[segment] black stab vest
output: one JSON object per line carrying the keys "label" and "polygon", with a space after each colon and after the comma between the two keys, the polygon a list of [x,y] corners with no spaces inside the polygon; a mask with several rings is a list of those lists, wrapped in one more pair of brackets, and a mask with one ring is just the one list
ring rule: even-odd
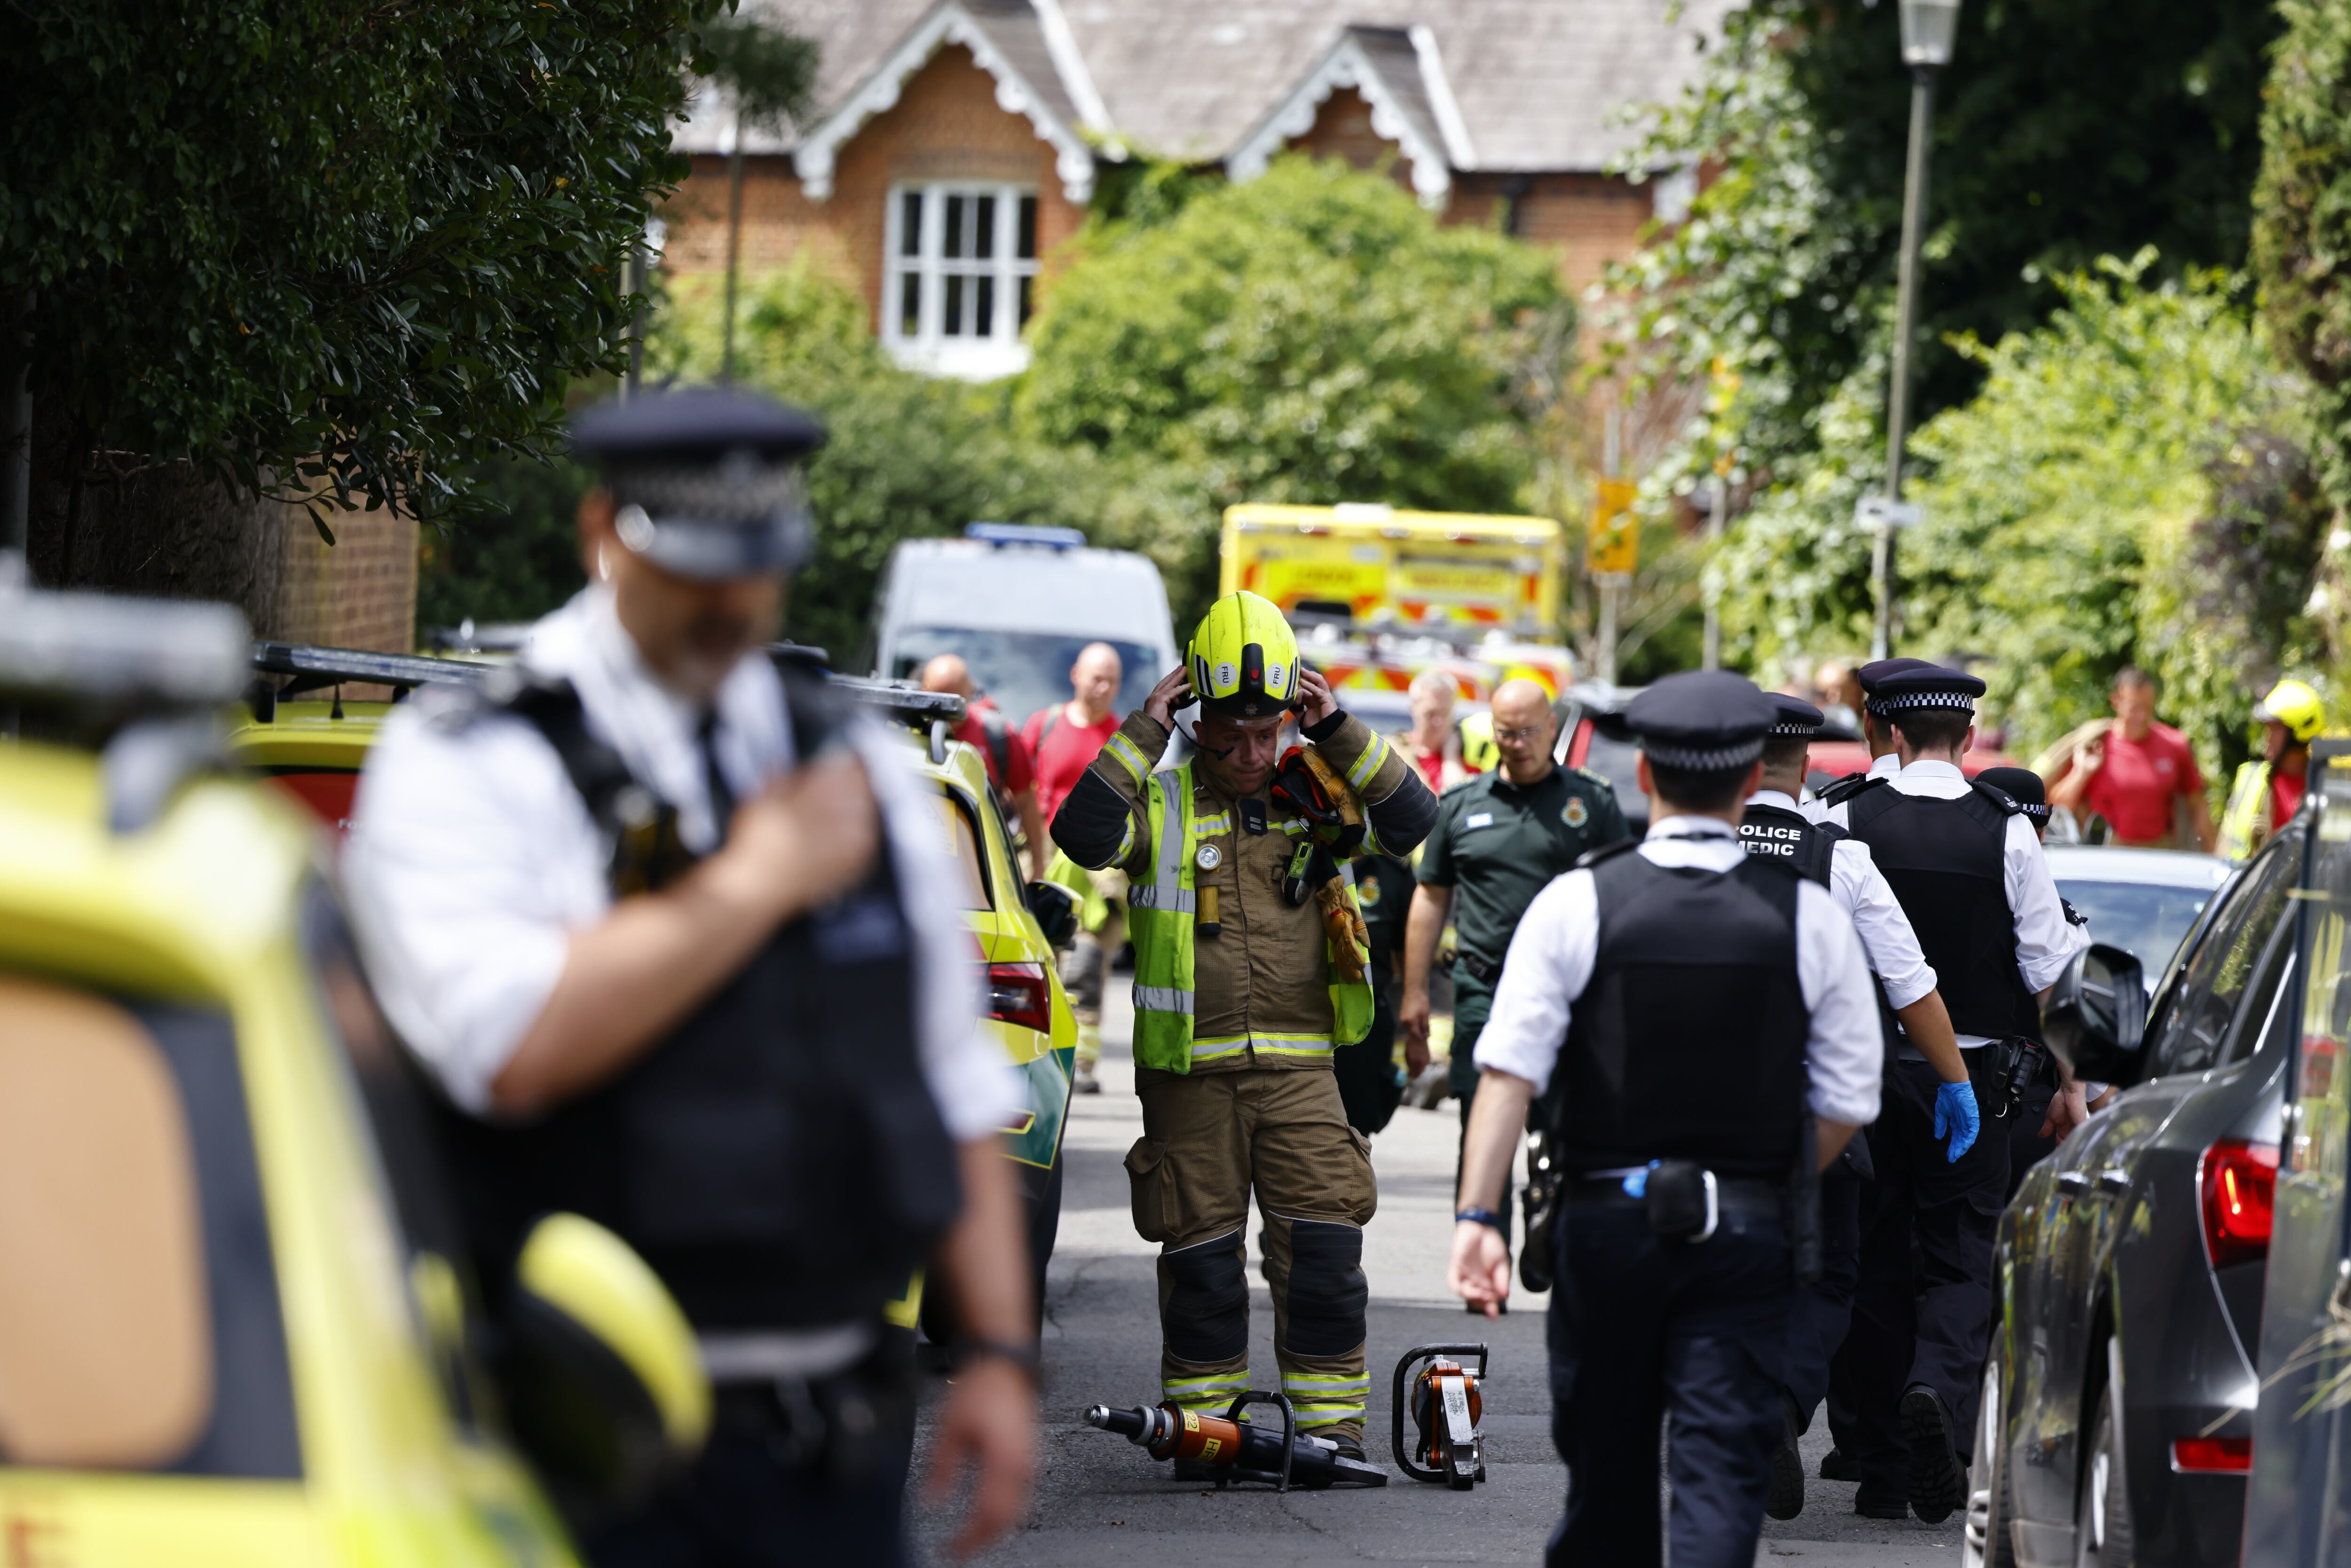
{"label": "black stab vest", "polygon": [[[1743,810],[1740,826],[1741,844],[1750,853],[1773,857],[1827,891],[1832,890],[1835,843],[1850,836],[1845,829],[1830,822],[1815,822],[1784,808],[1750,805]],[[1888,1060],[1895,1057],[1902,1042],[1898,1021],[1882,980],[1873,970],[1871,977],[1877,999],[1883,1041]]]}
{"label": "black stab vest", "polygon": [[[927,1089],[917,1054],[913,936],[886,842],[867,882],[837,903],[783,926],[716,994],[617,1076],[527,1124],[484,1122],[445,1105],[440,1119],[478,1269],[486,1283],[504,1281],[529,1226],[549,1211],[577,1212],[614,1230],[647,1260],[699,1329],[774,1329],[823,1327],[877,1318],[961,1208],[956,1152]],[[590,734],[569,684],[533,685],[479,711],[503,708],[534,724],[554,747],[611,849],[609,869],[616,898],[665,885],[695,863],[676,841],[674,810],[631,778],[617,755]],[[839,696],[802,672],[781,665],[798,757],[813,758],[836,738],[842,717]]]}
{"label": "black stab vest", "polygon": [[2004,886],[2004,844],[2013,801],[1980,785],[1954,800],[1907,795],[1881,782],[1850,796],[1846,808],[1848,831],[1867,846],[1910,921],[1957,1032],[1995,1039],[2039,1035],[2038,1007],[2018,971],[2014,923]]}
{"label": "black stab vest", "polygon": [[1845,836],[1843,831],[1829,824],[1815,823],[1791,810],[1750,804],[1744,808],[1739,830],[1741,847],[1750,854],[1776,860],[1827,891],[1831,886],[1834,842]]}
{"label": "black stab vest", "polygon": [[1797,1160],[1807,1107],[1806,1047],[1810,1022],[1796,967],[1797,878],[1777,862],[1750,855],[1730,873],[1657,867],[1626,845],[1587,861],[1595,883],[1599,931],[1593,975],[1573,1008],[1557,1072],[1562,1087],[1559,1122],[1563,1159],[1572,1171],[1603,1170],[1670,1157],[1698,1160],[1720,1175],[1785,1180]]}

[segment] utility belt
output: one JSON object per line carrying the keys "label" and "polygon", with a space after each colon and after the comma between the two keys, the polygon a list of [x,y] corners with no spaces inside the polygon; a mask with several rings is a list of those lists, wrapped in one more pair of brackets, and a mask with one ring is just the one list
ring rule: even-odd
{"label": "utility belt", "polygon": [[714,1431],[763,1445],[778,1469],[816,1475],[835,1490],[853,1490],[882,1475],[899,1435],[911,1429],[916,1392],[911,1355],[876,1323],[811,1332],[706,1334],[700,1343],[713,1386]]}
{"label": "utility belt", "polygon": [[[1626,1192],[1624,1179],[1632,1170],[1573,1176],[1565,1185],[1564,1195],[1572,1206],[1645,1207],[1650,1213],[1654,1228],[1662,1215],[1671,1228],[1658,1228],[1658,1235],[1703,1240],[1713,1232],[1701,1218],[1710,1209],[1718,1217],[1783,1218],[1790,1191],[1787,1184],[1757,1177],[1723,1176],[1688,1161],[1665,1161],[1647,1172],[1643,1192],[1637,1196]],[[1701,1217],[1698,1225],[1683,1227],[1680,1217],[1692,1212]]]}
{"label": "utility belt", "polygon": [[[1961,1046],[1959,1050],[1971,1083],[1982,1083],[1985,1087],[1980,1097],[1981,1113],[1993,1118],[2007,1118],[2042,1076],[2049,1061],[2043,1045],[2026,1037],[2012,1036],[1980,1046]],[[1906,1041],[1896,1052],[1899,1061],[1925,1063],[1924,1055]]]}
{"label": "utility belt", "polygon": [[1504,966],[1500,961],[1489,962],[1463,949],[1457,949],[1455,956],[1456,966],[1489,987],[1498,983]]}

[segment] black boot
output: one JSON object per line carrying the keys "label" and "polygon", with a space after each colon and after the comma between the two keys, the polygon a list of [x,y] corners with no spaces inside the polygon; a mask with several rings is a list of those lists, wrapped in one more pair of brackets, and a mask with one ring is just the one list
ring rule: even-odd
{"label": "black boot", "polygon": [[1782,1391],[1782,1429],[1781,1445],[1773,1456],[1766,1511],[1771,1519],[1786,1521],[1796,1517],[1803,1511],[1805,1482],[1799,1447],[1800,1435],[1798,1415],[1792,1398]]}
{"label": "black boot", "polygon": [[1923,1522],[1941,1522],[1967,1500],[1965,1470],[1957,1452],[1952,1417],[1938,1393],[1922,1385],[1915,1385],[1906,1391],[1899,1404],[1899,1419],[1910,1453],[1908,1495],[1912,1510]]}

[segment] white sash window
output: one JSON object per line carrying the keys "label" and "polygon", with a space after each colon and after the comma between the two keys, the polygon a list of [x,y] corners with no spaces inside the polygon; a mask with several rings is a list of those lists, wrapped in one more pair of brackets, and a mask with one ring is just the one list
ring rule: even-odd
{"label": "white sash window", "polygon": [[934,372],[983,380],[1024,369],[1029,356],[1019,336],[1031,313],[1037,263],[1038,196],[1033,189],[998,183],[938,182],[893,186],[885,229],[888,259],[883,312],[883,341],[902,363]]}

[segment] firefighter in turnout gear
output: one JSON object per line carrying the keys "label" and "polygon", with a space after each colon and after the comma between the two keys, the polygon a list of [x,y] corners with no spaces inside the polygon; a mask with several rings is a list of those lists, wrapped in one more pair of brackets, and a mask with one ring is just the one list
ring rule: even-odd
{"label": "firefighter in turnout gear", "polygon": [[[1359,1457],[1367,1384],[1362,1231],[1377,1201],[1365,1139],[1349,1125],[1332,1070],[1334,1046],[1361,1040],[1373,1025],[1374,999],[1359,907],[1342,868],[1357,854],[1408,855],[1431,827],[1437,802],[1408,758],[1342,709],[1319,674],[1301,669],[1292,632],[1270,601],[1244,591],[1217,600],[1192,636],[1185,665],[1167,674],[1113,736],[1055,815],[1054,841],[1081,867],[1120,867],[1128,875],[1134,969],[1134,1052],[1145,1133],[1126,1156],[1137,1233],[1163,1247],[1158,1268],[1164,1397],[1184,1407],[1218,1408],[1249,1386],[1245,1232],[1252,1189],[1262,1215],[1263,1271],[1273,1302],[1280,1385],[1304,1428]],[[1179,707],[1200,705],[1192,759],[1161,767]],[[1280,731],[1294,713],[1307,744],[1282,754]]]}
{"label": "firefighter in turnout gear", "polygon": [[1510,1268],[1495,1214],[1530,1102],[1558,1076],[1557,1150],[1567,1174],[1555,1222],[1556,1281],[1548,1325],[1554,1442],[1570,1472],[1565,1515],[1551,1538],[1546,1563],[1654,1568],[1659,1562],[1658,1426],[1670,1421],[1670,1559],[1676,1568],[1749,1568],[1754,1562],[1777,1441],[1798,1267],[1816,1236],[1816,1175],[1877,1112],[1884,1048],[1876,997],[1854,925],[1825,889],[1776,858],[1744,854],[1738,832],[1745,802],[1758,787],[1771,705],[1750,682],[1726,672],[1696,672],[1664,678],[1634,699],[1625,717],[1643,745],[1636,778],[1653,807],[1646,840],[1595,851],[1539,894],[1517,926],[1476,1058],[1483,1075],[1467,1141],[1449,1281],[1463,1299],[1491,1310],[1508,1297]]}
{"label": "firefighter in turnout gear", "polygon": [[[1906,1040],[1923,1054],[1940,1079],[1938,1131],[1945,1135],[1947,1158],[1961,1157],[1980,1134],[1980,1115],[1932,968],[1925,962],[1916,933],[1866,847],[1829,824],[1813,822],[1800,813],[1796,799],[1806,775],[1810,739],[1823,722],[1821,710],[1794,696],[1774,694],[1775,719],[1764,744],[1762,786],[1749,798],[1739,829],[1747,852],[1777,857],[1822,887],[1854,921],[1879,994],[1886,1056],[1891,1060]],[[1785,1386],[1784,1430],[1774,1463],[1767,1512],[1778,1519],[1794,1518],[1804,1506],[1804,1479],[1797,1440],[1831,1389],[1831,1366],[1850,1322],[1858,1270],[1865,1183],[1873,1174],[1865,1138],[1855,1138],[1823,1175],[1822,1184],[1822,1267],[1819,1280],[1798,1296],[1793,1314]],[[1833,1429],[1842,1438],[1852,1422],[1833,1398],[1829,1408]]]}
{"label": "firefighter in turnout gear", "polygon": [[[1838,1433],[1840,1458],[1859,1475],[1856,1512],[1939,1522],[1966,1500],[1966,1465],[1991,1324],[1993,1244],[2009,1178],[2008,1122],[1983,1116],[1975,1144],[1954,1159],[1947,1137],[1952,1089],[1916,1040],[1905,1040],[1886,1067],[1885,1115],[1867,1133],[1876,1188],[1865,1219],[1859,1282],[1837,1375],[1850,1384],[1858,1429]],[[1985,683],[1962,672],[1928,665],[1880,675],[1867,698],[1874,725],[1896,737],[1903,765],[1891,779],[1873,779],[1806,812],[1865,842],[1907,916],[1936,979],[1979,1101],[2001,1091],[1986,1048],[2006,1038],[2039,1036],[2039,995],[2053,983],[2079,946],[2032,827],[2011,795],[1964,777],[1958,763],[1971,743],[1973,708]],[[2080,1086],[2068,1083],[2051,1105],[2046,1129],[2061,1134],[2085,1117]]]}

